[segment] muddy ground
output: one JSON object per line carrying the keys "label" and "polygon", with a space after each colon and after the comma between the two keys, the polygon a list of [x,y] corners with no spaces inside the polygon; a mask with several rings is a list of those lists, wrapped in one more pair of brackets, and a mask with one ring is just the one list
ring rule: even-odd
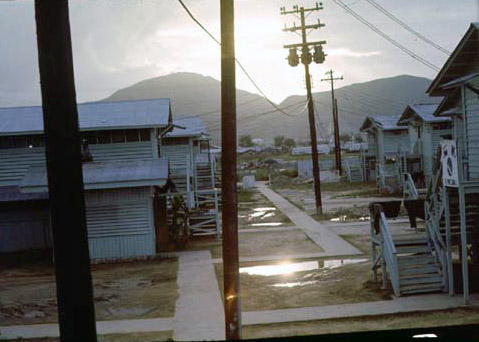
{"label": "muddy ground", "polygon": [[[246,311],[269,310],[352,303],[386,300],[391,298],[391,290],[380,290],[380,283],[373,283],[369,260],[365,258],[357,258],[355,259],[342,259],[324,260],[316,259],[296,261],[291,261],[292,265],[282,263],[242,264],[240,270],[241,276],[242,310]],[[214,265],[220,286],[222,286],[223,278],[222,264]],[[312,269],[294,272],[295,266],[300,268]],[[281,268],[285,268],[285,274],[275,274],[281,272]],[[253,272],[249,274],[245,272]]]}
{"label": "muddy ground", "polygon": [[[160,317],[174,317],[175,303],[178,296],[177,287],[177,282],[178,263],[176,259],[166,259],[107,264],[92,265],[96,319],[101,320],[111,320]],[[38,263],[31,263],[0,270],[0,322],[4,325],[46,323],[57,322],[57,311],[54,270],[52,264]]]}

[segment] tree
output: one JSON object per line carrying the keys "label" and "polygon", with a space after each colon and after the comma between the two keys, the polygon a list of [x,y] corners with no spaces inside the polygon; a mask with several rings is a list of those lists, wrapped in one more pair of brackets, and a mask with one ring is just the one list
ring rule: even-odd
{"label": "tree", "polygon": [[241,135],[239,138],[239,146],[244,147],[250,147],[254,146],[254,145],[252,141],[251,135]]}
{"label": "tree", "polygon": [[356,133],[354,136],[354,141],[358,143],[363,143],[364,141],[364,139],[361,133]]}
{"label": "tree", "polygon": [[345,143],[351,140],[351,135],[348,133],[344,133],[339,135],[341,136],[339,137],[341,142],[344,143]]}
{"label": "tree", "polygon": [[277,147],[282,147],[284,143],[285,139],[284,136],[280,135],[282,136],[275,136],[274,139],[274,146]]}
{"label": "tree", "polygon": [[284,141],[284,145],[289,148],[292,148],[296,146],[296,144],[294,140],[295,139],[290,138],[286,138]]}

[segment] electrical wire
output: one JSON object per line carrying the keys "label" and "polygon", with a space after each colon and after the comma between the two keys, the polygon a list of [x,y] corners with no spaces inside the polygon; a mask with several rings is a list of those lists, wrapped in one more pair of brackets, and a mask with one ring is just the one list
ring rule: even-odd
{"label": "electrical wire", "polygon": [[394,15],[375,1],[373,0],[365,0],[370,4],[382,13],[398,24],[411,33],[420,39],[448,56],[452,53],[439,45],[435,43],[417,31],[401,20]]}
{"label": "electrical wire", "polygon": [[346,11],[363,24],[368,27],[373,31],[386,40],[395,46],[408,55],[429,68],[435,71],[439,71],[439,67],[413,52],[400,43],[390,37],[374,25],[365,19],[356,12],[346,5],[340,0],[333,0],[334,3]]}
{"label": "electrical wire", "polygon": [[[295,115],[285,112],[266,96],[266,95],[247,71],[245,67],[241,64],[239,60],[235,57],[235,61],[240,68],[246,76],[256,89],[264,98],[267,102],[279,112],[285,115],[294,117]],[[221,46],[221,42],[212,35],[194,16],[182,0],[178,0],[178,1],[187,13],[192,20],[211,38],[219,45]]]}

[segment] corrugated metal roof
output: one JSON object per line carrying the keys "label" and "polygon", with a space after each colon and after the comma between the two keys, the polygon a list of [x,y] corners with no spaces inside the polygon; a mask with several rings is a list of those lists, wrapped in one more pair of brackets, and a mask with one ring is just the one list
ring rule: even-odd
{"label": "corrugated metal roof", "polygon": [[398,126],[398,121],[401,115],[395,114],[393,115],[380,115],[368,116],[363,123],[360,130],[364,130],[368,128],[371,124],[375,126],[384,130],[402,130],[407,128],[403,126]]}
{"label": "corrugated metal roof", "polygon": [[[83,174],[84,186],[85,190],[102,189],[123,188],[145,186],[164,186],[168,179],[169,173],[168,166],[168,162],[166,158],[159,159],[104,162],[95,162],[83,164]],[[23,192],[38,192],[47,191],[47,173],[45,167],[31,167],[22,181],[20,185]]]}
{"label": "corrugated metal roof", "polygon": [[424,121],[427,122],[443,122],[450,121],[450,118],[446,117],[439,117],[434,115],[439,105],[440,104],[411,104],[413,105],[408,105],[398,121],[398,124],[402,124],[406,123],[408,119],[416,115]]}
{"label": "corrugated metal roof", "polygon": [[426,93],[432,96],[438,96],[445,95],[443,90],[439,85],[449,82],[458,75],[462,74],[467,66],[474,66],[474,61],[479,51],[477,48],[479,38],[478,34],[479,30],[479,22],[474,22],[470,24],[468,29],[442,67],[426,91]]}
{"label": "corrugated metal roof", "polygon": [[[174,127],[173,131],[170,132],[165,136],[170,137],[189,137],[196,136],[207,135],[207,131],[205,126],[201,118],[197,117],[175,117],[172,124],[179,127]],[[180,128],[180,127],[184,127],[184,129]]]}
{"label": "corrugated metal roof", "polygon": [[477,72],[475,73],[471,73],[452,80],[440,86],[440,88],[446,89],[456,87],[456,86],[461,85],[479,76],[479,73]]}
{"label": "corrugated metal roof", "polygon": [[44,200],[48,199],[48,194],[43,192],[41,193],[22,193],[19,186],[6,186],[4,187],[0,187],[0,202],[10,202],[25,201],[40,200]]}
{"label": "corrugated metal roof", "polygon": [[[171,123],[171,115],[170,100],[166,98],[164,99],[141,100],[135,101],[105,102],[98,102],[78,104],[78,110],[80,130],[99,130],[129,128],[163,127]],[[30,107],[20,107],[0,108],[0,135],[28,134],[43,133],[43,118],[41,106],[32,106]]]}

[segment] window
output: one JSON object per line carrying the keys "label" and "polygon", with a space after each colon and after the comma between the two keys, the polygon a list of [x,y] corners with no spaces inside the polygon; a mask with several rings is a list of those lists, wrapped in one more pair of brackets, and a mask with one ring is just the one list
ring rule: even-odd
{"label": "window", "polygon": [[188,145],[189,143],[189,138],[185,137],[168,137],[170,138],[166,138],[162,139],[162,145],[168,146],[169,145]]}
{"label": "window", "polygon": [[123,130],[115,130],[111,132],[112,139],[112,143],[121,143],[126,141],[125,135],[125,131]]}
{"label": "window", "polygon": [[19,136],[12,136],[0,137],[0,149],[24,148],[28,148],[41,147],[45,146],[45,138],[41,135],[23,135]]}

